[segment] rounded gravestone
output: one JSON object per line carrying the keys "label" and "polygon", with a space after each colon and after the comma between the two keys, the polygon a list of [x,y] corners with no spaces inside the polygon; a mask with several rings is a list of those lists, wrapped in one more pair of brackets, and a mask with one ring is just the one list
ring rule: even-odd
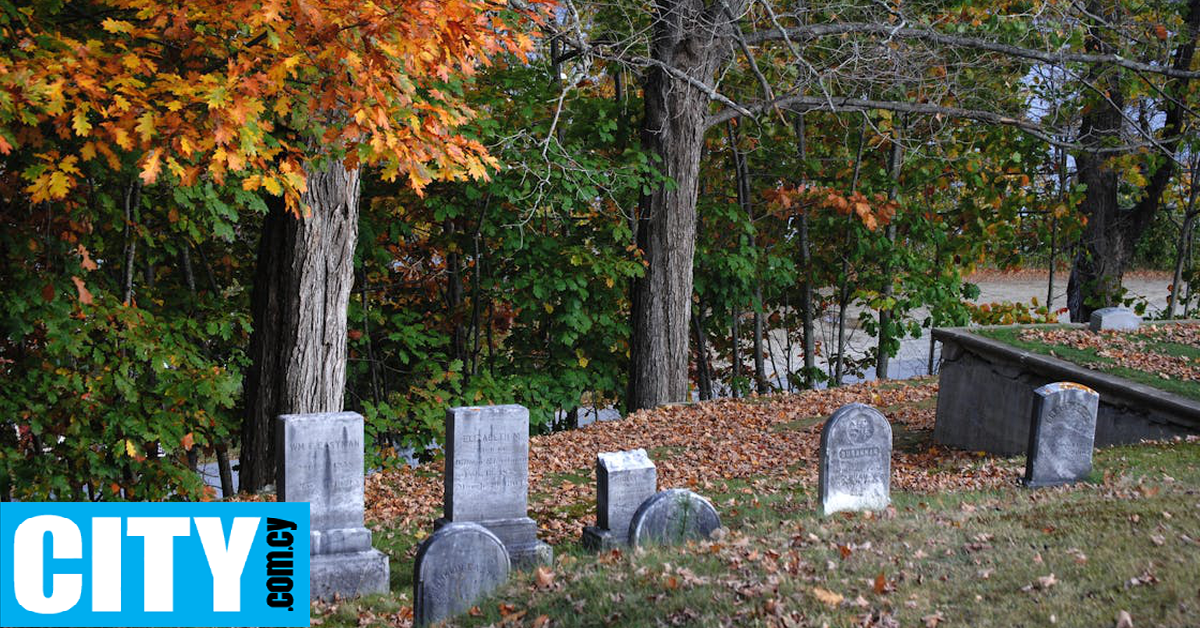
{"label": "rounded gravestone", "polygon": [[414,623],[418,626],[429,625],[469,610],[480,599],[488,595],[507,579],[511,565],[507,551],[498,537],[479,524],[468,522],[447,523],[424,541],[418,550],[414,567]]}
{"label": "rounded gravestone", "polygon": [[721,526],[719,515],[711,503],[703,497],[687,489],[669,489],[655,494],[642,503],[631,519],[629,530],[629,544],[634,547],[650,544],[675,544],[691,539],[708,538],[711,533]]}
{"label": "rounded gravestone", "polygon": [[823,426],[820,443],[819,494],[824,514],[850,510],[876,510],[885,508],[890,502],[890,463],[892,448],[892,433],[890,425],[884,416],[872,407],[858,403],[852,403],[838,409]]}

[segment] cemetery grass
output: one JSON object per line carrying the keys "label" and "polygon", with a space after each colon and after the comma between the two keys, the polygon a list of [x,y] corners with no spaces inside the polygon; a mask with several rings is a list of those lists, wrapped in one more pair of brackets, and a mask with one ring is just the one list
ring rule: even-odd
{"label": "cemetery grass", "polygon": [[[759,400],[752,405],[729,400],[637,414],[619,422],[531,439],[531,515],[542,526],[541,535],[555,545],[556,561],[549,569],[515,574],[508,585],[452,625],[573,626],[746,625],[775,626],[1043,626],[1113,626],[1120,611],[1128,611],[1137,626],[1194,626],[1200,607],[1200,491],[1200,441],[1137,445],[1098,451],[1092,481],[1073,487],[1029,491],[1016,486],[1025,461],[943,450],[930,444],[936,383],[927,380],[899,385],[866,385]],[[723,538],[672,548],[592,554],[579,547],[579,531],[595,517],[591,464],[596,452],[655,446],[661,487],[686,486],[712,499],[726,526]],[[367,507],[377,546],[392,557],[392,594],[313,607],[314,626],[408,626],[411,621],[412,562],[417,544],[428,534],[441,506],[438,464],[417,470],[397,470],[369,478]],[[874,404],[892,421],[895,439],[891,509],[873,514],[816,515],[816,443],[823,418],[849,400]]]}
{"label": "cemetery grass", "polygon": [[1145,325],[1136,332],[1093,334],[1085,330],[1060,326],[1047,326],[1039,328],[1008,327],[979,330],[978,334],[1021,349],[1058,358],[1075,364],[1147,385],[1191,399],[1200,400],[1200,324],[1185,323],[1166,325]]}

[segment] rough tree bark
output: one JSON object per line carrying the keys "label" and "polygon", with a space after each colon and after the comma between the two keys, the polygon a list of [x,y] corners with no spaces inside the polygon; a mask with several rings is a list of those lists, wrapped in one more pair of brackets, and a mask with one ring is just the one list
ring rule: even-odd
{"label": "rough tree bark", "polygon": [[239,479],[242,492],[255,492],[275,481],[273,434],[275,419],[279,414],[340,411],[343,407],[347,344],[347,308],[353,282],[353,255],[357,238],[359,203],[359,173],[335,161],[322,168],[307,168],[307,190],[302,196],[302,217],[290,213],[281,199],[271,198],[259,246],[252,305],[251,365],[244,380],[245,401]]}
{"label": "rough tree bark", "polygon": [[704,134],[707,127],[708,97],[716,71],[729,54],[732,29],[729,16],[740,14],[741,1],[708,3],[701,0],[658,0],[655,11],[652,58],[661,64],[650,67],[645,84],[643,146],[661,159],[659,165],[674,184],[659,187],[641,201],[637,223],[637,241],[647,264],[644,275],[633,284],[631,363],[626,407],[630,411],[687,399],[688,389],[688,332],[691,307],[693,256],[695,245],[697,182]]}
{"label": "rough tree bark", "polygon": [[[1190,78],[1171,78],[1165,90],[1166,98],[1165,117],[1159,149],[1163,154],[1151,172],[1139,201],[1128,209],[1119,206],[1119,174],[1110,165],[1107,157],[1090,150],[1081,151],[1076,157],[1079,180],[1087,186],[1081,208],[1088,220],[1068,283],[1068,305],[1072,321],[1086,322],[1095,308],[1114,305],[1120,293],[1122,277],[1137,242],[1159,210],[1163,194],[1175,170],[1174,156],[1179,145],[1185,116],[1188,111],[1186,95]],[[1123,110],[1125,99],[1121,90],[1119,69],[1094,66],[1087,77],[1106,98],[1100,98],[1082,117],[1081,142],[1096,150],[1120,135],[1124,125]],[[1175,51],[1172,67],[1177,70],[1190,70],[1195,51],[1197,34],[1200,30],[1200,0],[1188,0],[1184,15],[1183,43]],[[1087,51],[1107,54],[1117,49],[1107,39],[1112,36],[1100,25],[1088,36]],[[1104,9],[1097,0],[1088,3],[1089,11],[1096,15],[1104,15]]]}

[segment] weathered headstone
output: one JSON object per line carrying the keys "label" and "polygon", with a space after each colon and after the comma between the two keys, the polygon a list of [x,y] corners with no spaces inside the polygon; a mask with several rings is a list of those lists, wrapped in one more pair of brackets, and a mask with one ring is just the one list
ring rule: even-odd
{"label": "weathered headstone", "polygon": [[450,522],[473,522],[481,524],[501,539],[515,568],[522,568],[537,564],[549,564],[553,557],[553,548],[537,539],[537,525],[527,514],[529,425],[528,410],[520,405],[451,408],[446,413],[446,457],[444,481],[444,517],[434,525],[440,526]]}
{"label": "weathered headstone", "polygon": [[1068,382],[1058,382],[1043,386],[1035,390],[1024,484],[1031,487],[1051,486],[1075,482],[1086,478],[1092,470],[1092,456],[1100,394],[1085,386]]}
{"label": "weathered headstone", "polygon": [[627,543],[630,522],[638,507],[655,493],[657,485],[657,470],[643,448],[628,451],[601,453],[597,455],[596,472],[597,506],[597,525],[584,528],[582,540],[584,546],[596,550],[613,548]]}
{"label": "weathered headstone", "polygon": [[388,591],[389,575],[388,556],[371,547],[371,533],[364,525],[364,437],[362,416],[352,412],[281,415],[276,424],[277,494],[279,501],[310,502],[311,595],[313,599],[331,599],[334,594],[347,597]]}
{"label": "weathered headstone", "polygon": [[711,503],[703,497],[687,489],[669,489],[658,493],[647,499],[634,514],[629,525],[629,544],[636,547],[651,544],[661,544],[665,545],[681,543],[691,539],[707,539],[721,524],[719,515]]}
{"label": "weathered headstone", "polygon": [[1107,307],[1092,312],[1089,322],[1089,329],[1093,332],[1113,330],[1118,331],[1133,331],[1138,329],[1142,321],[1141,317],[1128,308],[1120,307]]}
{"label": "weathered headstone", "polygon": [[890,502],[890,464],[892,448],[892,433],[890,425],[884,416],[872,407],[857,402],[839,408],[824,425],[820,439],[819,495],[824,515],[847,510],[875,510],[885,508]]}
{"label": "weathered headstone", "polygon": [[467,522],[445,524],[422,543],[418,550],[414,566],[414,625],[423,626],[441,621],[468,610],[481,598],[488,595],[507,579],[511,566],[508,553],[498,537],[479,524]]}

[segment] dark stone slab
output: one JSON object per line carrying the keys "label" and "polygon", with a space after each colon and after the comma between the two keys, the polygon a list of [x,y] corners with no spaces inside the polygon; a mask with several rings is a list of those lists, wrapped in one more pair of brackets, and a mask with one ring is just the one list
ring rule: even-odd
{"label": "dark stone slab", "polygon": [[537,539],[537,525],[527,514],[529,417],[527,409],[519,405],[460,407],[448,409],[446,420],[446,448],[444,517],[434,524],[438,528],[450,522],[474,522],[485,526],[504,543],[514,567],[523,568],[538,564],[549,564],[553,555],[551,547]]}
{"label": "dark stone slab", "polygon": [[1095,445],[1101,447],[1200,433],[1200,402],[1117,377],[1080,367],[1059,359],[1026,351],[975,334],[964,328],[934,329],[934,336],[943,346],[934,440],[947,446],[1008,456],[1026,453],[1035,388],[1058,381],[1073,381],[1094,389],[1101,397],[1096,423]]}
{"label": "dark stone slab", "polygon": [[1037,388],[1035,394],[1024,484],[1031,487],[1052,486],[1076,482],[1085,478],[1091,473],[1096,421],[1100,395],[1089,388],[1075,383],[1059,382]]}
{"label": "dark stone slab", "polygon": [[388,557],[371,546],[371,533],[364,525],[364,453],[363,418],[354,412],[287,415],[279,416],[276,426],[277,497],[280,501],[309,502],[311,519],[310,550],[312,556],[311,589],[313,599],[330,599],[335,594],[345,597],[388,591]]}
{"label": "dark stone slab", "polygon": [[466,611],[493,591],[507,579],[511,568],[509,556],[502,541],[485,527],[474,523],[460,522],[445,524],[422,543],[418,550],[414,566],[414,625],[423,626],[444,620]]}
{"label": "dark stone slab", "polygon": [[890,502],[890,466],[892,447],[892,435],[891,426],[883,415],[872,407],[854,402],[838,409],[826,422],[822,430],[820,444],[819,495],[824,515],[847,510],[877,510],[885,508]]}
{"label": "dark stone slab", "polygon": [[1120,307],[1107,307],[1092,312],[1089,321],[1089,329],[1094,332],[1105,331],[1135,331],[1141,326],[1142,318],[1128,308]]}
{"label": "dark stone slab", "polygon": [[719,514],[706,498],[686,489],[669,489],[658,493],[646,500],[633,515],[629,528],[629,544],[636,547],[651,544],[677,544],[692,539],[706,539],[721,525]]}
{"label": "dark stone slab", "polygon": [[585,547],[596,550],[617,547],[625,544],[628,539],[629,524],[638,507],[657,491],[657,474],[655,465],[648,457],[644,449],[627,451],[600,453],[597,457],[596,471],[597,485],[597,525],[585,527],[582,540]]}

